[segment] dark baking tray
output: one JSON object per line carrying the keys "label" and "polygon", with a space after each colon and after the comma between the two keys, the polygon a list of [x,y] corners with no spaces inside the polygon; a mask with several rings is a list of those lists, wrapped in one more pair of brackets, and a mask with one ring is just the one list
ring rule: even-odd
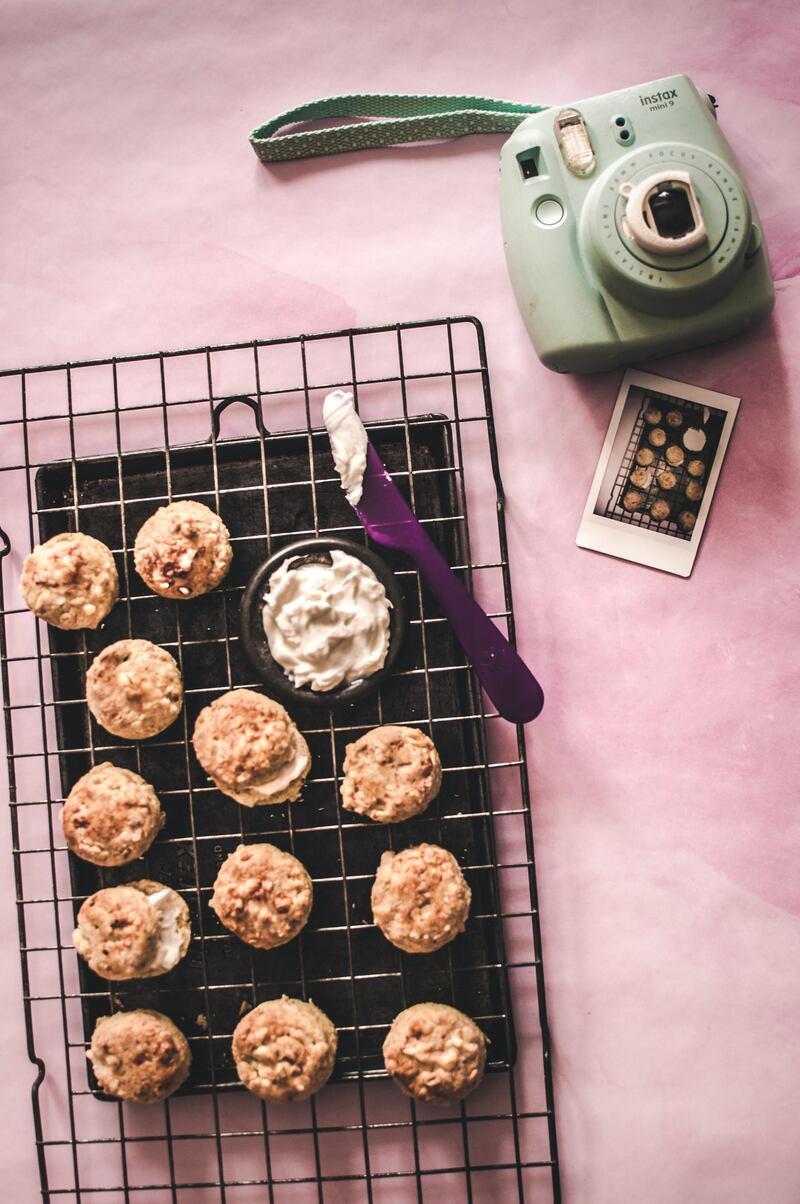
{"label": "dark baking tray", "polygon": [[[91,764],[106,760],[142,773],[162,797],[167,823],[146,857],[129,866],[104,871],[70,855],[75,910],[97,888],[148,876],[179,890],[190,908],[194,938],[187,958],[166,977],[109,985],[79,963],[84,1036],[88,1043],[97,1018],[119,1008],[150,1007],[168,1014],[190,1039],[194,1065],[181,1094],[240,1088],[230,1053],[231,1032],[247,1006],[284,993],[314,999],[339,1028],[339,1052],[332,1080],[385,1076],[380,1048],[392,1016],[412,1003],[431,999],[451,1003],[476,1018],[490,1039],[488,1069],[513,1066],[516,1050],[503,942],[479,700],[462,651],[403,555],[378,549],[399,575],[410,622],[397,670],[378,696],[353,704],[328,720],[311,708],[292,708],[314,756],[312,773],[300,804],[244,810],[211,788],[187,741],[200,708],[231,686],[258,686],[237,639],[239,602],[249,576],[270,552],[306,533],[339,531],[365,540],[341,492],[324,431],[228,440],[46,465],[36,475],[41,539],[75,527],[104,541],[116,554],[122,597],[99,632],[49,631],[61,779],[64,795]],[[382,851],[424,841],[442,843],[464,865],[474,898],[467,930],[441,952],[420,956],[401,954],[371,924],[370,887]],[[207,906],[217,867],[240,841],[265,839],[296,853],[316,881],[311,920],[299,939],[275,951],[254,951],[227,933]],[[423,817],[397,826],[377,825],[340,810],[336,784],[346,744],[377,722],[411,723],[433,734],[446,771],[440,797]],[[133,635],[165,645],[183,664],[186,710],[166,732],[137,746],[115,738],[97,726],[85,707],[85,673],[93,655],[109,643]],[[188,495],[218,509],[234,540],[234,564],[223,587],[203,598],[177,603],[150,594],[133,570],[132,543],[140,524],[159,504]],[[466,564],[449,420],[436,416],[373,425],[370,434],[387,465],[450,563]]]}

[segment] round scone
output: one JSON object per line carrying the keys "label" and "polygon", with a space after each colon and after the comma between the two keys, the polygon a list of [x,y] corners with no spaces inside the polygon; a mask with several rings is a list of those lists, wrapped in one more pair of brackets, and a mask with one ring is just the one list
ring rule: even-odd
{"label": "round scone", "polygon": [[166,819],[152,785],[133,772],[105,762],[95,766],[76,782],[65,801],[60,817],[67,846],[79,858],[101,866],[120,866],[139,858],[149,849]]}
{"label": "round scone", "polygon": [[24,562],[20,588],[26,605],[41,619],[53,626],[67,630],[98,627],[113,607],[118,597],[118,576],[113,557],[107,546],[93,537],[77,532],[66,532],[53,537],[34,549]]}
{"label": "round scone", "polygon": [[184,599],[207,593],[216,587],[227,574],[232,558],[232,550],[228,530],[217,515],[204,504],[190,500],[183,500],[162,507],[149,517],[137,533],[134,548],[134,564],[137,572],[151,589],[165,597]]}
{"label": "round scone", "polygon": [[622,498],[622,507],[629,512],[634,512],[640,510],[644,503],[645,498],[643,494],[636,490],[628,490]]}
{"label": "round scone", "polygon": [[344,762],[344,777],[341,789],[342,804],[344,808],[383,823],[400,822],[422,813],[438,794],[442,779],[442,769],[438,753],[431,739],[418,729],[403,726],[385,725],[371,730],[347,747]]}
{"label": "round scone", "polygon": [[232,1048],[238,1075],[244,1086],[260,1098],[272,1102],[283,1102],[306,1099],[318,1091],[329,1079],[334,1065],[338,1041],[336,1029],[330,1019],[312,1003],[283,996],[279,999],[264,1002],[245,1015],[234,1030]]}
{"label": "round scone", "polygon": [[104,648],[93,661],[86,676],[87,703],[94,718],[106,730],[117,736],[133,740],[140,740],[159,734],[172,723],[181,710],[183,694],[181,673],[173,657],[162,648],[144,639],[123,639]]}
{"label": "round scone", "polygon": [[216,699],[199,713],[194,729],[193,744],[198,760],[219,790],[244,806],[265,805],[297,800],[311,765],[307,743],[284,708],[272,699],[249,689],[234,689]]}
{"label": "round scone", "polygon": [[689,532],[693,530],[696,523],[696,515],[690,511],[681,511],[678,516],[678,523],[682,530]]}
{"label": "round scone", "polygon": [[104,1092],[121,1099],[144,1103],[158,1102],[171,1095],[188,1077],[191,1064],[191,1053],[185,1036],[167,1016],[154,1010],[138,1009],[100,1018],[97,1022],[87,1055],[99,1085]]}
{"label": "round scone", "polygon": [[487,1039],[472,1019],[451,1006],[427,1001],[408,1008],[395,1017],[383,1046],[385,1067],[395,1083],[405,1094],[437,1106],[445,1106],[463,1098],[476,1088],[482,1080],[485,1066]]}
{"label": "round scone", "polygon": [[298,935],[307,922],[313,899],[312,881],[305,868],[295,857],[268,843],[241,845],[228,856],[218,872],[209,905],[222,924],[246,943],[257,948],[268,949],[285,944]]}
{"label": "round scone", "polygon": [[94,972],[101,977],[115,981],[159,976],[171,970],[187,952],[191,937],[191,931],[188,907],[175,890],[153,881],[141,880],[133,883],[101,889],[83,902],[78,915],[78,926],[73,935],[76,950]]}
{"label": "round scone", "polygon": [[640,466],[636,468],[631,472],[630,481],[632,485],[640,489],[649,489],[653,479],[653,468],[645,467]]}
{"label": "round scone", "polygon": [[396,853],[384,851],[372,889],[371,900],[374,919],[383,934],[392,944],[409,953],[426,953],[439,949],[464,930],[471,901],[471,891],[456,860],[451,853],[437,845],[423,844]]}
{"label": "round scone", "polygon": [[77,928],[72,936],[76,950],[94,972],[107,979],[124,980],[138,977],[139,968],[148,964],[151,960],[158,934],[158,915],[141,892],[126,886],[119,886],[100,890],[86,900],[80,909]]}

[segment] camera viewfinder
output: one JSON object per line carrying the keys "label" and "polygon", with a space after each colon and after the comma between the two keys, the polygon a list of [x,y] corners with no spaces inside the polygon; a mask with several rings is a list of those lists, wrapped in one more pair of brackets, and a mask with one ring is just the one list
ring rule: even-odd
{"label": "camera viewfinder", "polygon": [[536,147],[525,151],[518,154],[517,157],[522,175],[525,180],[537,177],[541,174],[540,159],[540,148]]}

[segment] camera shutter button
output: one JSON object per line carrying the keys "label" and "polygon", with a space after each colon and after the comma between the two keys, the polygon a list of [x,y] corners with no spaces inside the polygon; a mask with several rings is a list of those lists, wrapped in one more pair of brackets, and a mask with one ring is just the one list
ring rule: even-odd
{"label": "camera shutter button", "polygon": [[544,226],[555,226],[564,218],[564,209],[561,203],[555,197],[541,199],[535,209],[535,216],[537,221]]}

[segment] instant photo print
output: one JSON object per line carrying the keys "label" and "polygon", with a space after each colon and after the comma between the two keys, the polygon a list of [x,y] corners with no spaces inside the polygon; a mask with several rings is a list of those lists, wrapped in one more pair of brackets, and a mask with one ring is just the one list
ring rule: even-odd
{"label": "instant photo print", "polygon": [[623,379],[584,512],[577,539],[577,545],[687,577],[691,572],[739,405],[738,398],[630,369]]}

